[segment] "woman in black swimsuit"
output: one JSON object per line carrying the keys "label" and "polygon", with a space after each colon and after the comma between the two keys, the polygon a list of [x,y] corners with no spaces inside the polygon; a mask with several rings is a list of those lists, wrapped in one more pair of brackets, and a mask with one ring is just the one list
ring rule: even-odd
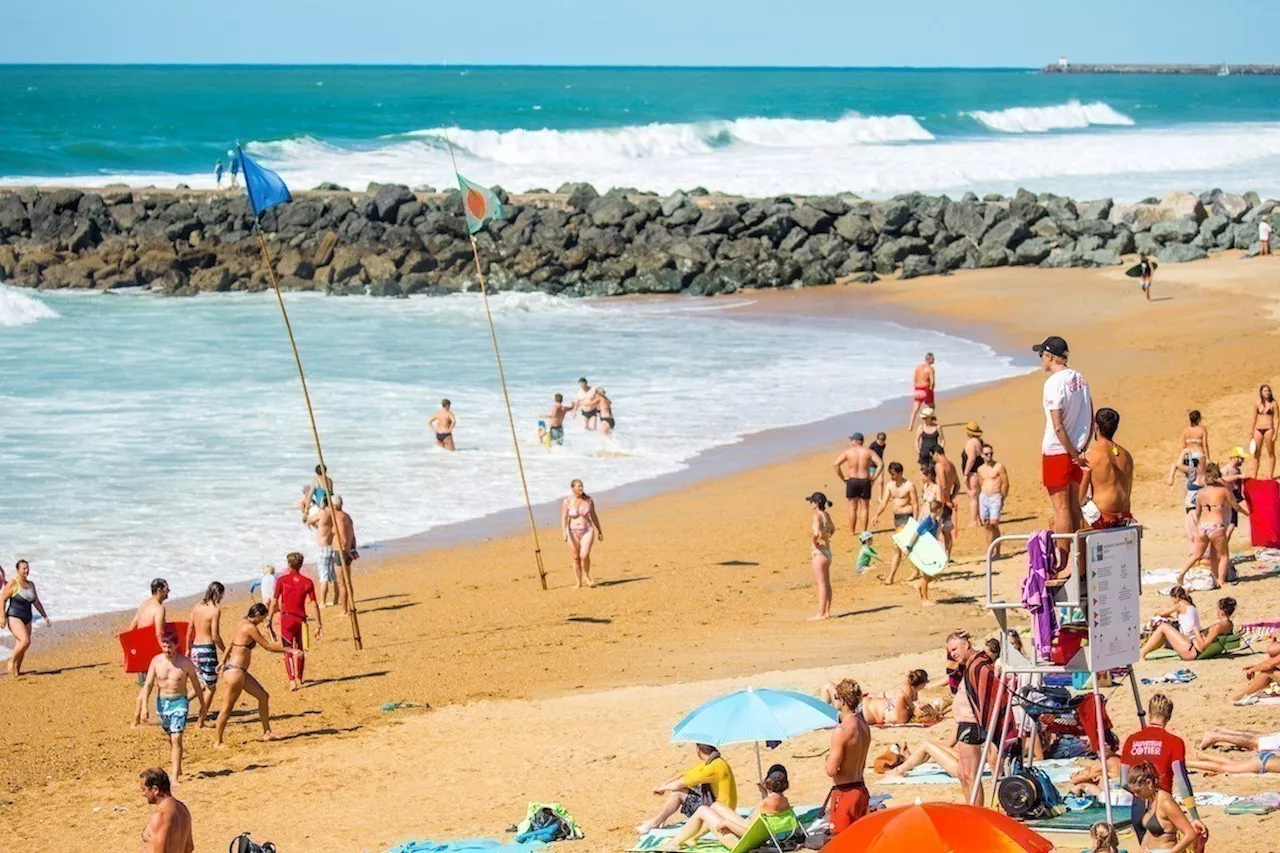
{"label": "woman in black swimsuit", "polygon": [[916,446],[919,464],[923,465],[932,463],[932,454],[934,447],[944,447],[944,439],[941,426],[937,422],[935,413],[932,407],[926,406],[921,412],[922,421],[916,432]]}
{"label": "woman in black swimsuit", "polygon": [[221,713],[218,718],[215,733],[215,747],[223,747],[224,732],[231,713],[242,691],[257,699],[264,740],[277,739],[270,729],[269,694],[249,672],[252,650],[257,645],[268,651],[283,654],[302,654],[302,649],[285,649],[262,634],[261,627],[268,614],[268,608],[259,602],[250,608],[245,619],[235,628],[219,671],[222,682],[226,686]]}
{"label": "woman in black swimsuit", "polygon": [[50,621],[37,593],[34,583],[29,581],[29,563],[25,560],[18,560],[15,566],[15,577],[0,587],[0,612],[4,613],[6,625],[15,638],[15,647],[6,667],[8,674],[15,678],[21,676],[23,659],[31,644],[31,624],[33,620],[33,608],[44,618],[47,626]]}
{"label": "woman in black swimsuit", "polygon": [[[1253,467],[1251,476],[1263,479],[1270,479],[1274,476],[1277,402],[1274,397],[1270,386],[1263,384],[1259,390],[1259,400],[1254,408],[1251,429],[1253,441]],[[1265,449],[1268,460],[1268,467],[1265,476],[1260,472],[1261,458]]]}
{"label": "woman in black swimsuit", "polygon": [[[1134,795],[1133,825],[1143,850],[1149,853],[1183,853],[1195,846],[1197,839],[1196,831],[1172,795],[1159,787],[1157,771],[1151,762],[1145,760],[1127,773],[1128,786]],[[1145,806],[1145,810],[1139,821],[1137,811]]]}

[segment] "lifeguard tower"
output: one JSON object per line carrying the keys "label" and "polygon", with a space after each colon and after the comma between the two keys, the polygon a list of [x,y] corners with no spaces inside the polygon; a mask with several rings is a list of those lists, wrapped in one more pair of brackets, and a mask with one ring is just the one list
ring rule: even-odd
{"label": "lifeguard tower", "polygon": [[[1022,680],[1038,686],[1048,674],[1090,673],[1095,719],[1099,726],[1099,757],[1103,765],[1102,782],[1107,819],[1113,826],[1111,789],[1106,769],[1107,753],[1100,675],[1123,669],[1130,683],[1140,722],[1146,716],[1132,666],[1139,659],[1141,644],[1141,526],[1052,535],[1053,545],[1068,547],[1067,568],[1046,585],[1061,618],[1060,642],[1046,658],[1039,655],[1033,642],[1026,645],[1027,654],[1021,653],[1007,641],[1010,613],[1024,609],[1021,601],[1006,601],[995,596],[992,555],[999,543],[1028,543],[1032,535],[999,536],[988,550],[986,562],[986,603],[1001,629],[1001,665],[1005,674],[1031,676]],[[979,767],[986,767],[996,731],[1008,731],[1015,706],[1027,707],[1026,698],[1009,686],[1011,679],[1002,677],[997,697],[1010,689],[1010,700],[999,725],[990,727]],[[1034,713],[1022,715],[1018,744],[1036,736],[1039,724]],[[1008,775],[1003,772],[1005,746],[999,745],[995,786]],[[981,773],[969,794],[969,802],[974,805]],[[1025,760],[1030,764],[1030,749]]]}

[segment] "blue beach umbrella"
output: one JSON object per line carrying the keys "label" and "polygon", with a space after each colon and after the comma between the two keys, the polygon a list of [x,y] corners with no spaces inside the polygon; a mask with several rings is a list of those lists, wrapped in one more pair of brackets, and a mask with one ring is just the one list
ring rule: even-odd
{"label": "blue beach umbrella", "polygon": [[673,728],[672,743],[702,743],[716,746],[752,742],[756,744],[758,774],[761,769],[759,741],[780,741],[812,731],[833,727],[839,723],[835,708],[813,697],[796,692],[767,689],[749,689],[711,700],[696,708]]}

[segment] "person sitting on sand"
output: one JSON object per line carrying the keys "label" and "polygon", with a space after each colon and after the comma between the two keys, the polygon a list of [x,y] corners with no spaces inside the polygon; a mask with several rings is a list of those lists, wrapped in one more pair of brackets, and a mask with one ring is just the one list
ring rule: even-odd
{"label": "person sitting on sand", "polygon": [[682,831],[671,841],[663,845],[660,850],[679,850],[686,845],[691,845],[707,832],[715,833],[726,847],[733,848],[758,817],[785,815],[793,810],[785,794],[789,787],[789,779],[785,766],[776,764],[769,768],[763,781],[758,785],[763,800],[744,818],[736,811],[719,802],[699,806],[690,817]]}
{"label": "person sitting on sand", "polygon": [[178,781],[181,777],[183,754],[183,738],[189,711],[188,692],[195,692],[200,704],[199,721],[203,722],[207,714],[207,699],[200,676],[194,663],[179,651],[179,638],[175,631],[167,631],[162,637],[161,652],[151,660],[138,701],[145,705],[149,701],[152,690],[156,691],[156,712],[161,729],[170,740],[171,778]]}
{"label": "person sitting on sand", "polygon": [[1247,681],[1245,686],[1229,693],[1228,697],[1235,703],[1242,703],[1245,698],[1264,690],[1273,684],[1280,685],[1280,651],[1273,637],[1273,641],[1266,650],[1267,657],[1258,663],[1246,664],[1243,668],[1244,677]]}
{"label": "person sitting on sand", "polygon": [[883,562],[873,547],[874,534],[869,531],[864,531],[859,537],[860,545],[855,564],[855,574],[863,574],[870,569],[873,562]]}
{"label": "person sitting on sand", "polygon": [[1129,452],[1113,440],[1120,422],[1120,415],[1115,409],[1103,407],[1097,410],[1094,416],[1094,429],[1093,440],[1083,455],[1086,463],[1083,468],[1080,489],[1080,498],[1086,502],[1082,511],[1086,518],[1092,517],[1088,507],[1092,504],[1092,512],[1098,516],[1091,521],[1092,529],[1110,529],[1128,526],[1134,520],[1131,511],[1131,499],[1134,471],[1133,458]]}
{"label": "person sitting on sand", "polygon": [[907,673],[902,683],[885,692],[882,697],[864,697],[862,708],[864,717],[870,725],[881,726],[905,725],[913,720],[919,691],[928,684],[928,673],[922,669],[916,669]]}
{"label": "person sitting on sand", "polygon": [[1189,638],[1201,628],[1198,610],[1189,592],[1183,586],[1175,586],[1170,589],[1169,595],[1171,602],[1168,606],[1157,609],[1154,619],[1158,623],[1163,620],[1168,620],[1176,622],[1178,630],[1182,635]]}
{"label": "person sitting on sand", "polygon": [[1172,648],[1184,661],[1192,661],[1201,658],[1207,659],[1221,655],[1225,650],[1225,638],[1235,632],[1232,617],[1236,608],[1236,602],[1233,598],[1225,597],[1219,600],[1217,606],[1217,621],[1206,631],[1197,626],[1188,635],[1184,635],[1169,622],[1158,623],[1141,649],[1143,660],[1160,648]]}
{"label": "person sitting on sand", "polygon": [[1177,579],[1177,584],[1182,586],[1186,573],[1194,567],[1212,546],[1215,559],[1215,588],[1229,585],[1228,572],[1231,564],[1225,536],[1232,512],[1248,516],[1248,511],[1239,504],[1231,492],[1222,482],[1220,467],[1217,463],[1209,462],[1204,468],[1204,485],[1197,494],[1195,511],[1198,528],[1195,551]]}
{"label": "person sitting on sand", "polygon": [[278,737],[272,733],[270,725],[269,694],[249,671],[253,649],[257,646],[278,654],[302,654],[301,648],[287,649],[273,642],[262,633],[262,625],[267,620],[268,607],[260,603],[254,603],[249,609],[245,618],[234,630],[219,672],[225,687],[222,707],[215,729],[215,747],[222,749],[225,729],[231,714],[242,692],[246,692],[258,701],[259,719],[263,729],[263,740],[274,740]]}
{"label": "person sitting on sand", "polygon": [[939,765],[946,774],[954,778],[959,778],[960,765],[958,755],[954,748],[930,739],[925,739],[915,750],[911,751],[907,758],[898,766],[887,771],[883,776],[890,777],[903,777],[919,766],[930,762]]}
{"label": "person sitting on sand", "polygon": [[663,826],[669,818],[678,812],[689,818],[702,806],[717,803],[722,804],[730,810],[736,810],[738,795],[733,771],[715,746],[697,743],[695,747],[699,762],[684,772],[654,788],[653,793],[664,800],[656,815],[637,826],[638,835],[646,835],[652,830]]}

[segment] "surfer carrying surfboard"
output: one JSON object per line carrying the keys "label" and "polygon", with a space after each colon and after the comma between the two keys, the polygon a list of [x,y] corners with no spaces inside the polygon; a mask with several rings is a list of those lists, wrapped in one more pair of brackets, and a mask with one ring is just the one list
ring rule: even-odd
{"label": "surfer carrying surfboard", "polygon": [[[905,552],[909,554],[921,537],[927,534],[936,538],[943,522],[943,517],[946,507],[939,500],[933,500],[929,506],[929,515],[919,522],[910,541],[904,548]],[[911,585],[917,590],[922,606],[935,606],[936,602],[929,600],[928,589],[930,578],[928,574],[917,570],[918,577],[912,580]]]}
{"label": "surfer carrying surfboard", "polygon": [[1151,296],[1151,291],[1152,275],[1154,270],[1152,263],[1146,254],[1141,254],[1139,258],[1139,266],[1141,287],[1148,302]]}

